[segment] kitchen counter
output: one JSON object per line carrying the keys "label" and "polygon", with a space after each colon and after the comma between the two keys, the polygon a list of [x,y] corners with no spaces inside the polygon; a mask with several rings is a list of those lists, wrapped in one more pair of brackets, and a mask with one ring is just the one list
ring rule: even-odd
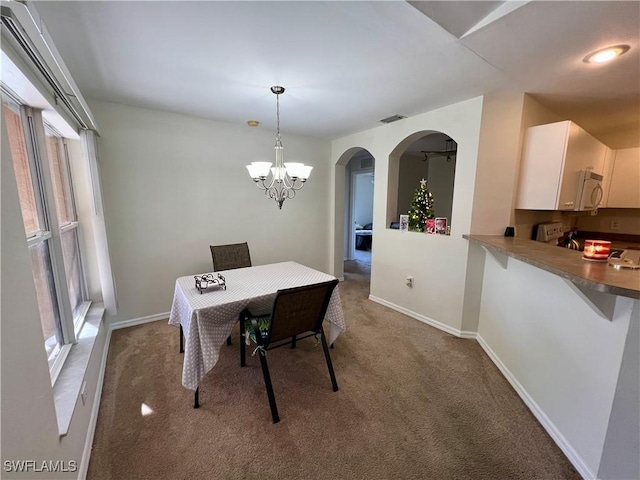
{"label": "kitchen counter", "polygon": [[479,244],[491,251],[511,257],[555,274],[570,281],[579,286],[589,288],[597,291],[636,299],[640,299],[640,270],[618,270],[609,266],[607,262],[590,262],[582,259],[582,252],[559,247],[518,237],[505,237],[497,235],[462,235],[466,239]]}
{"label": "kitchen counter", "polygon": [[606,263],[583,261],[581,252],[519,237],[464,235],[469,242],[470,265],[467,276],[479,284],[470,284],[467,310],[478,309],[477,340],[568,458],[584,478],[640,478],[640,464],[637,453],[640,449],[640,434],[638,384],[640,377],[640,270],[616,270]]}

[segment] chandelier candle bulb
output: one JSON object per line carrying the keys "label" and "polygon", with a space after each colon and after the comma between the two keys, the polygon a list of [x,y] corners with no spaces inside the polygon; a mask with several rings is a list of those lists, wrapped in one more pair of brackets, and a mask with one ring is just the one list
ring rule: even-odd
{"label": "chandelier candle bulb", "polygon": [[270,162],[253,162],[251,165],[247,165],[246,168],[248,169],[250,176],[254,179],[266,178],[268,176],[272,163]]}

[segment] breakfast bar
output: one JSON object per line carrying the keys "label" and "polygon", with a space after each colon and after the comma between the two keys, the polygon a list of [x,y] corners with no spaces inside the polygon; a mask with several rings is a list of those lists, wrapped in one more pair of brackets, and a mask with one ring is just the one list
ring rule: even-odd
{"label": "breakfast bar", "polygon": [[640,373],[640,270],[619,270],[603,262],[583,261],[581,252],[522,238],[484,235],[464,235],[469,242],[469,252],[474,261],[472,268],[482,280],[476,306],[478,313],[477,340],[550,435],[585,478],[637,478],[640,471]]}
{"label": "breakfast bar", "polygon": [[582,253],[578,251],[553,247],[547,244],[517,237],[509,237],[489,235],[463,235],[467,240],[477,243],[494,255],[505,255],[550,272],[568,280],[579,286],[588,288],[600,292],[640,299],[640,270],[622,270],[613,268],[606,262],[594,262],[582,259]]}

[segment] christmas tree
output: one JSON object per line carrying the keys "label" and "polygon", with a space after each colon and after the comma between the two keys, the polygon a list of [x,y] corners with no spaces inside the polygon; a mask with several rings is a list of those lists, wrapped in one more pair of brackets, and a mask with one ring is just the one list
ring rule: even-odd
{"label": "christmas tree", "polygon": [[420,182],[420,186],[416,189],[409,213],[409,229],[413,231],[422,232],[424,231],[427,218],[434,218],[433,202],[434,202],[432,193],[427,189],[427,180],[423,179]]}

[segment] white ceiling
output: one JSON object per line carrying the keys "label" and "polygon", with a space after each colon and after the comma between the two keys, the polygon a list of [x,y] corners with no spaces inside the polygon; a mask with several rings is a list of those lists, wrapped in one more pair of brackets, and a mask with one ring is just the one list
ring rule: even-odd
{"label": "white ceiling", "polygon": [[[73,77],[85,97],[239,123],[255,118],[265,128],[275,128],[275,98],[268,87],[280,84],[288,89],[281,98],[281,131],[332,139],[379,125],[379,120],[394,114],[410,116],[490,92],[527,92],[561,116],[573,120],[614,149],[640,145],[640,1],[539,1],[525,2],[465,1],[415,2],[393,1],[321,2],[115,1],[37,1],[37,9]],[[595,49],[620,42],[631,45],[631,51],[611,64],[595,66],[582,63],[583,56]]]}

